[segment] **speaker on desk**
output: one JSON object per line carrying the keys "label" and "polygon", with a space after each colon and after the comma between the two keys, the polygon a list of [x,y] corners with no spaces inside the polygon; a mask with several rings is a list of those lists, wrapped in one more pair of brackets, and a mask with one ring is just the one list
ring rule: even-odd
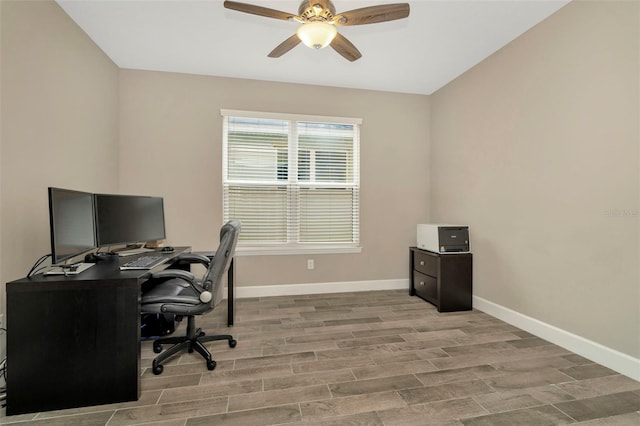
{"label": "speaker on desk", "polygon": [[144,245],[144,247],[155,249],[157,249],[163,247],[164,240],[153,240],[149,241],[146,241]]}
{"label": "speaker on desk", "polygon": [[84,261],[86,263],[97,263],[103,261],[105,261],[114,260],[118,258],[118,254],[112,253],[103,252],[101,253],[90,253],[85,256]]}

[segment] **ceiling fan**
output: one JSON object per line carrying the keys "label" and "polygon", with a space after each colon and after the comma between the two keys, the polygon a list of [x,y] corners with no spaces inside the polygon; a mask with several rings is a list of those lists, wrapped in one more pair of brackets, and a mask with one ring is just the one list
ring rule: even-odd
{"label": "ceiling fan", "polygon": [[343,57],[352,62],[363,56],[354,45],[337,31],[336,27],[369,24],[390,21],[409,17],[410,8],[408,3],[387,4],[360,8],[338,14],[331,0],[302,0],[298,10],[298,15],[255,5],[232,1],[224,1],[224,7],[228,9],[275,19],[293,21],[303,24],[298,28],[297,33],[287,39],[270,52],[268,56],[274,58],[282,56],[301,42],[312,48],[319,49],[329,45]]}

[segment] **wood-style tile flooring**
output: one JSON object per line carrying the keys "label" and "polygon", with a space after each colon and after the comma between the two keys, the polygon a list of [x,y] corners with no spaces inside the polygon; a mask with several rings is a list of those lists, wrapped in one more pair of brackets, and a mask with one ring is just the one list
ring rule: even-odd
{"label": "wood-style tile flooring", "polygon": [[[239,343],[232,350],[224,340],[209,345],[218,363],[215,371],[208,371],[200,355],[185,353],[166,365],[162,375],[154,377],[149,368],[153,354],[149,340],[142,343],[142,397],[135,402],[38,413],[0,418],[0,423],[30,425],[133,425],[148,424],[169,426],[220,425],[537,425],[573,424],[590,425],[640,425],[640,383],[476,310],[441,314],[431,305],[405,291],[379,291],[373,292],[238,299],[236,325],[230,329],[225,326],[226,302],[211,313],[195,321],[209,334],[231,332]],[[183,332],[185,326],[182,322],[175,333]]]}

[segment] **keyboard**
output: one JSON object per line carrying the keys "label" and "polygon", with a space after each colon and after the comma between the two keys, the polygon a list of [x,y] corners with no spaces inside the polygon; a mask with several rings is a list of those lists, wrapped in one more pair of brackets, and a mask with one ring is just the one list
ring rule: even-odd
{"label": "keyboard", "polygon": [[168,258],[164,256],[158,255],[144,255],[132,260],[125,263],[120,266],[120,270],[144,270],[151,269],[166,262]]}

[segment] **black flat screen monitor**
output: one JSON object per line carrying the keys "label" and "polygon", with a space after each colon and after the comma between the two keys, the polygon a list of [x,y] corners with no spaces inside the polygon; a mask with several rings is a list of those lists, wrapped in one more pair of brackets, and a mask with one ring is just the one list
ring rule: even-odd
{"label": "black flat screen monitor", "polygon": [[165,239],[165,228],[163,204],[163,197],[103,194],[95,194],[96,228],[97,244],[101,247],[131,243],[137,243]]}
{"label": "black flat screen monitor", "polygon": [[48,187],[51,248],[52,264],[59,264],[75,256],[96,248],[96,242],[94,216],[94,203],[93,194],[79,191]]}

